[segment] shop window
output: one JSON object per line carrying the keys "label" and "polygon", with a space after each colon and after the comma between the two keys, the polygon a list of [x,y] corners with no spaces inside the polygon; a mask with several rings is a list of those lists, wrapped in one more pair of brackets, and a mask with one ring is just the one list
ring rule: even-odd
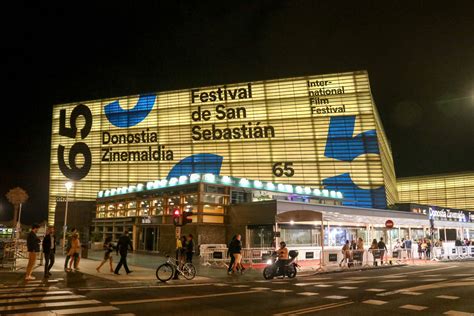
{"label": "shop window", "polygon": [[203,207],[203,212],[206,213],[215,213],[224,214],[224,207],[220,205],[216,206],[211,205],[207,204],[206,203]]}
{"label": "shop window", "polygon": [[128,210],[127,215],[127,216],[131,217],[132,216],[136,216],[136,210]]}
{"label": "shop window", "polygon": [[107,218],[111,218],[115,217],[115,212],[109,212],[111,211],[107,212]]}
{"label": "shop window", "polygon": [[107,206],[103,205],[99,205],[98,207],[98,211],[104,212],[105,211],[105,207]]}
{"label": "shop window", "polygon": [[125,217],[126,215],[126,211],[124,210],[120,210],[118,211],[117,212],[117,217]]}
{"label": "shop window", "polygon": [[[206,223],[224,223],[224,219],[223,216],[204,215],[203,215],[203,222]],[[192,216],[193,220],[194,223],[195,221],[195,216]]]}
{"label": "shop window", "polygon": [[236,204],[248,202],[248,194],[244,192],[240,191],[232,191],[231,196],[231,202],[232,204]]}
{"label": "shop window", "polygon": [[286,227],[281,229],[281,236],[280,240],[285,241],[288,246],[312,246],[312,235],[311,228],[302,228],[304,227],[296,228],[298,227],[292,228]]}
{"label": "shop window", "polygon": [[206,185],[205,190],[206,192],[213,193],[225,194],[225,187],[209,185]]}
{"label": "shop window", "polygon": [[107,206],[107,210],[111,211],[114,210],[115,210],[115,205],[114,204],[110,204]]}
{"label": "shop window", "polygon": [[104,212],[100,212],[97,217],[100,218],[105,218],[106,217],[106,213]]}
{"label": "shop window", "polygon": [[188,195],[184,196],[183,204],[188,205],[193,204],[197,204],[198,200],[198,195],[196,194],[191,194],[193,195]]}
{"label": "shop window", "polygon": [[248,240],[250,248],[267,248],[272,247],[273,237],[273,225],[251,225],[247,227],[249,234],[249,240]]}
{"label": "shop window", "polygon": [[183,207],[183,211],[193,212],[197,212],[197,205],[186,205]]}
{"label": "shop window", "polygon": [[168,198],[168,204],[171,210],[172,209],[175,207],[180,205],[180,197],[178,196],[173,196]]}
{"label": "shop window", "polygon": [[124,204],[123,203],[119,203],[117,206],[118,211],[119,210],[123,210],[124,208]]}
{"label": "shop window", "polygon": [[204,203],[223,204],[227,204],[225,203],[226,201],[225,196],[214,194],[204,194],[203,197],[203,201]]}
{"label": "shop window", "polygon": [[136,201],[132,201],[128,203],[128,209],[135,209],[136,207]]}

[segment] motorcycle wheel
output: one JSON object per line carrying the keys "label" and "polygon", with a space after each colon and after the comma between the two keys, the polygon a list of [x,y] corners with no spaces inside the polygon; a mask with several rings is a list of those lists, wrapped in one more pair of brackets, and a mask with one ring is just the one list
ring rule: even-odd
{"label": "motorcycle wheel", "polygon": [[265,267],[263,271],[263,277],[267,280],[273,279],[274,275],[272,267]]}
{"label": "motorcycle wheel", "polygon": [[293,278],[296,277],[297,271],[295,266],[291,264],[291,265],[288,266],[287,275],[289,278]]}

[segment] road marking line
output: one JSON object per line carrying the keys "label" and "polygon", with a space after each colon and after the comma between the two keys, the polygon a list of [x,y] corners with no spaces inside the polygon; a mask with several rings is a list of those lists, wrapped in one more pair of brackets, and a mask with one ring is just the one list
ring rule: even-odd
{"label": "road marking line", "polygon": [[342,286],[344,287],[339,287],[339,289],[351,290],[356,289],[359,287],[346,286]]}
{"label": "road marking line", "polygon": [[433,278],[431,279],[425,279],[419,280],[417,281],[424,282],[434,282],[447,280],[444,278]]}
{"label": "road marking line", "polygon": [[398,275],[415,274],[423,272],[435,271],[442,270],[450,269],[458,267],[456,264],[455,266],[451,266],[438,268],[425,270],[420,271],[420,270],[408,272],[403,272],[391,275],[392,277]]}
{"label": "road marking line", "polygon": [[254,287],[256,288],[251,288],[251,290],[261,291],[264,290],[270,290],[270,288],[262,287]]}
{"label": "road marking line", "polygon": [[445,311],[444,315],[461,316],[473,316],[474,314],[474,313],[464,312],[451,310],[446,312]]}
{"label": "road marking line", "polygon": [[183,287],[204,286],[213,285],[216,283],[194,283],[190,284],[173,284],[168,285],[168,284],[152,286],[154,285],[143,286],[123,287],[117,287],[113,288],[109,287],[91,288],[79,288],[78,291],[104,291],[117,290],[138,289],[159,288],[178,288]]}
{"label": "road marking line", "polygon": [[317,284],[319,285],[315,285],[315,287],[323,287],[324,288],[331,287],[334,285],[324,284]]}
{"label": "road marking line", "polygon": [[371,288],[370,289],[366,289],[365,291],[374,292],[382,292],[386,291],[385,289]]}
{"label": "road marking line", "polygon": [[429,307],[416,305],[407,304],[407,305],[400,306],[399,308],[407,309],[410,310],[414,310],[419,311],[427,309]]}
{"label": "road marking line", "polygon": [[5,294],[0,294],[0,298],[11,297],[13,298],[18,297],[23,297],[28,296],[26,297],[35,296],[55,295],[73,294],[72,293],[71,291],[50,291],[48,292],[29,292],[25,293]]}
{"label": "road marking line", "polygon": [[298,295],[309,296],[319,295],[319,293],[311,292],[300,292],[302,293],[297,293]]}
{"label": "road marking line", "polygon": [[368,281],[357,280],[359,281],[353,280],[352,281],[351,280],[347,281],[340,281],[335,283],[342,284],[358,284],[363,283]]}
{"label": "road marking line", "polygon": [[28,298],[22,297],[24,298],[16,298],[0,299],[0,304],[16,303],[25,302],[38,301],[57,300],[70,299],[85,298],[85,296],[79,295],[60,295],[56,296],[45,296]]}
{"label": "road marking line", "polygon": [[471,274],[453,274],[453,276],[460,277],[469,277],[473,275]]}
{"label": "road marking line", "polygon": [[296,286],[309,286],[318,284],[320,282],[311,282],[309,283],[299,283],[293,284]]}
{"label": "road marking line", "polygon": [[332,295],[330,296],[325,296],[325,298],[332,299],[345,299],[349,297],[346,296]]}
{"label": "road marking line", "polygon": [[9,314],[9,316],[43,316],[66,315],[71,315],[87,313],[104,312],[115,311],[119,310],[118,308],[111,306],[100,306],[96,307],[79,308],[69,309],[63,309],[50,311],[30,312],[22,314]]}
{"label": "road marking line", "polygon": [[246,291],[237,292],[223,293],[212,294],[202,295],[198,295],[175,297],[160,298],[148,299],[136,300],[122,301],[118,301],[110,302],[111,305],[119,305],[136,304],[149,303],[162,302],[181,301],[179,300],[195,299],[210,298],[224,296],[241,295],[245,294],[258,293],[262,291],[248,290]]}
{"label": "road marking line", "polygon": [[18,293],[19,290],[24,290],[24,291],[33,293],[34,292],[43,291],[56,290],[60,289],[57,287],[39,287],[35,288],[25,288],[27,289],[14,288],[0,289],[0,293],[7,293],[9,292]]}
{"label": "road marking line", "polygon": [[409,291],[400,291],[399,290],[400,294],[409,295],[416,296],[421,295],[424,293]]}
{"label": "road marking line", "polygon": [[401,279],[396,279],[392,280],[385,280],[380,282],[385,283],[394,283],[404,282],[408,281],[405,279],[399,280]]}
{"label": "road marking line", "polygon": [[114,316],[137,316],[133,313],[123,313],[121,314],[114,314]]}
{"label": "road marking line", "polygon": [[375,294],[378,296],[386,296],[393,295],[399,293],[398,291],[391,291],[382,293]]}
{"label": "road marking line", "polygon": [[382,305],[387,303],[389,302],[378,300],[365,300],[367,301],[363,301],[362,303],[374,305]]}
{"label": "road marking line", "polygon": [[282,293],[289,293],[294,291],[292,290],[283,289],[280,289],[276,290],[272,290],[273,292]]}
{"label": "road marking line", "polygon": [[30,304],[19,305],[9,306],[0,306],[0,311],[20,310],[25,309],[47,308],[50,307],[57,307],[73,305],[84,305],[95,304],[99,304],[102,302],[95,300],[85,300],[81,301],[57,302],[38,303]]}
{"label": "road marking line", "polygon": [[448,282],[442,281],[436,283],[418,286],[402,289],[398,291],[412,291],[423,290],[450,287],[470,286],[474,285],[474,281],[454,282]]}
{"label": "road marking line", "polygon": [[459,297],[455,296],[444,295],[440,295],[435,297],[439,298],[453,300],[459,299]]}
{"label": "road marking line", "polygon": [[241,285],[234,285],[231,287],[238,288],[246,288],[251,286],[247,285],[239,284]]}
{"label": "road marking line", "polygon": [[296,310],[281,313],[273,314],[273,316],[297,315],[303,314],[310,313],[327,309],[341,307],[347,305],[355,303],[351,301],[348,302],[334,303],[322,305],[314,307],[307,308]]}
{"label": "road marking line", "polygon": [[212,285],[216,286],[228,286],[231,284],[223,283],[216,283]]}

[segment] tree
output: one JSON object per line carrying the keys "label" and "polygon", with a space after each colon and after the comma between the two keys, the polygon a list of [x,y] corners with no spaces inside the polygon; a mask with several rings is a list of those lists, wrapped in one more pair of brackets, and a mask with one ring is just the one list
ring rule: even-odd
{"label": "tree", "polygon": [[18,220],[18,213],[20,205],[21,204],[25,203],[28,199],[29,197],[25,190],[19,187],[18,187],[11,189],[6,195],[6,197],[10,203],[14,205],[14,210],[13,225],[16,225]]}

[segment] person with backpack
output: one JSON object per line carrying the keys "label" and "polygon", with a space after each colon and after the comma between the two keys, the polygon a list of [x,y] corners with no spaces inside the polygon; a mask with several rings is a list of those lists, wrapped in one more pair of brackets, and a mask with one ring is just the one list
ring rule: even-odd
{"label": "person with backpack", "polygon": [[339,263],[339,266],[340,268],[343,262],[349,263],[350,257],[350,247],[349,240],[346,240],[345,244],[343,245],[342,250],[343,257]]}
{"label": "person with backpack", "polygon": [[383,265],[383,263],[385,251],[387,251],[387,249],[386,245],[383,240],[383,237],[381,237],[380,240],[377,245],[380,252],[380,255],[381,265]]}

